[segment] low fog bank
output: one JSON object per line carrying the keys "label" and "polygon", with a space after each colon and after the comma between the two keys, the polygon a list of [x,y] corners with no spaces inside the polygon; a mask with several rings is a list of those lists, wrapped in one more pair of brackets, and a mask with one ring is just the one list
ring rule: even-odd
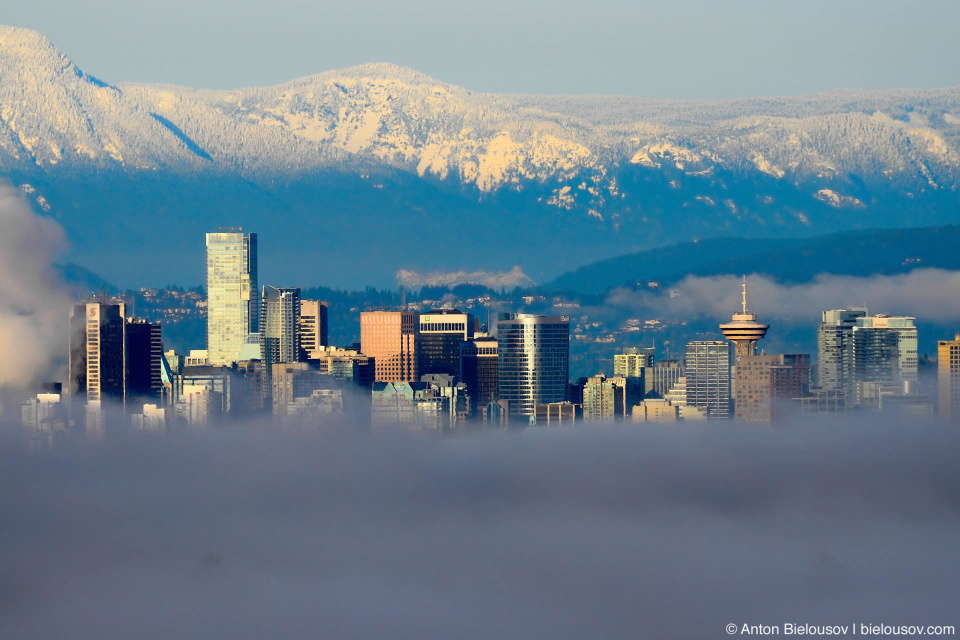
{"label": "low fog bank", "polygon": [[3,553],[0,557],[0,637],[9,638],[490,638],[724,638],[726,623],[897,624],[958,624],[960,545],[960,433],[941,424],[819,423],[776,429],[721,425],[585,427],[440,439],[213,431],[86,445],[27,456],[16,440],[0,442]]}

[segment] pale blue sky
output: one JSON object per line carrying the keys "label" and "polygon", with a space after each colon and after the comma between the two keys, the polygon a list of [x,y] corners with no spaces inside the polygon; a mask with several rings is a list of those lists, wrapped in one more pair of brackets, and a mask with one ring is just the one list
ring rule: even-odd
{"label": "pale blue sky", "polygon": [[306,75],[367,62],[394,62],[475,91],[538,93],[612,93],[665,98],[718,98],[811,93],[838,88],[889,88],[954,86],[960,84],[959,2],[821,1],[680,1],[672,2],[497,0],[487,2],[358,0],[354,2],[312,2],[305,0],[32,0],[7,3],[0,20],[43,32],[84,70],[107,81],[168,82],[197,87],[231,88],[273,84]]}

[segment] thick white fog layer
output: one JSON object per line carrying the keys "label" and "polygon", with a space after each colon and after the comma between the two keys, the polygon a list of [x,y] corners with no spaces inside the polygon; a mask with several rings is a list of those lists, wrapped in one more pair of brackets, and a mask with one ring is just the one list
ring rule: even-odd
{"label": "thick white fog layer", "polygon": [[63,357],[67,351],[66,329],[70,298],[61,288],[52,269],[53,259],[63,247],[63,231],[55,221],[34,214],[18,190],[0,179],[0,355],[0,386],[22,387],[50,373],[51,362],[58,356]]}
{"label": "thick white fog layer", "polygon": [[[812,325],[819,321],[822,310],[866,306],[874,313],[915,316],[923,321],[938,323],[960,322],[960,272],[937,269],[917,269],[904,274],[865,277],[821,274],[811,282],[786,285],[767,277],[754,274],[747,276],[748,290],[748,304],[751,310],[769,319],[775,317],[783,322]],[[741,308],[741,276],[725,275],[709,277],[689,276],[674,287],[683,294],[676,297],[661,296],[649,292],[618,289],[611,293],[606,305],[619,308],[641,307],[661,310],[677,318],[688,318],[699,314],[724,320]]]}
{"label": "thick white fog layer", "polygon": [[774,429],[725,425],[544,430],[447,439],[291,435],[265,431],[197,433],[160,439],[137,439],[26,456],[12,440],[0,448],[0,502],[3,552],[0,556],[0,638],[492,638],[720,638],[727,624],[958,624],[960,553],[960,433],[942,425],[820,422]]}

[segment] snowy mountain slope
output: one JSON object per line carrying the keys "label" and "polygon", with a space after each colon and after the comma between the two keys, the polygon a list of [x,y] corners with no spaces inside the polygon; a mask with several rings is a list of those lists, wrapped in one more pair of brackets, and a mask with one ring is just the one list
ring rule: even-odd
{"label": "snowy mountain slope", "polygon": [[[667,101],[615,96],[562,97],[477,94],[394,65],[378,64],[327,72],[271,87],[218,91],[140,84],[109,85],[79,69],[39,33],[17,28],[0,27],[0,170],[64,222],[79,244],[90,242],[78,223],[93,217],[117,228],[116,242],[151,242],[138,234],[138,220],[174,213],[183,225],[209,223],[225,212],[254,225],[272,223],[324,234],[348,232],[359,216],[374,225],[387,212],[415,219],[447,220],[459,229],[475,220],[494,226],[508,222],[534,237],[545,236],[564,247],[564,260],[589,260],[598,252],[624,252],[661,242],[727,234],[797,235],[854,227],[932,224],[956,221],[960,172],[960,89],[874,92],[838,91],[814,96],[724,101]],[[535,278],[566,268],[556,250],[531,248],[521,238],[501,238],[502,264],[488,264],[491,252],[435,252],[434,260],[460,259],[456,264],[430,264],[419,257],[386,252],[377,272],[408,268],[507,269],[525,256],[524,270]]]}
{"label": "snowy mountain slope", "polygon": [[844,92],[767,101],[677,102],[602,97],[572,99],[479,95],[390,64],[371,65],[317,75],[273,87],[224,92],[146,85],[111,87],[84,73],[42,36],[27,30],[0,27],[0,114],[3,124],[1,167],[20,161],[42,164],[118,163],[138,170],[179,164],[192,170],[206,160],[227,171],[299,173],[346,162],[382,164],[444,179],[452,176],[485,192],[531,180],[564,179],[583,169],[602,179],[608,164],[627,158],[655,167],[660,155],[685,155],[700,172],[716,164],[745,174],[757,170],[780,178],[817,180],[851,172],[870,181],[890,181],[911,188],[956,188],[959,159],[957,137],[960,127],[960,91],[875,92],[869,97],[843,99]]}

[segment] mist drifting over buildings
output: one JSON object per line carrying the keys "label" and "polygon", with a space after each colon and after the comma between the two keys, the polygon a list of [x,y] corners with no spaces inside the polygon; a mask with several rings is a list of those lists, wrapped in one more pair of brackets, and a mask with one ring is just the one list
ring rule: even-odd
{"label": "mist drifting over buildings", "polygon": [[[960,272],[941,269],[916,269],[907,273],[894,275],[879,274],[867,277],[821,274],[808,283],[784,284],[764,275],[753,274],[746,277],[749,287],[748,307],[768,317],[775,316],[780,323],[815,325],[824,309],[869,306],[871,310],[890,314],[915,316],[934,323],[947,323],[960,321]],[[720,320],[726,319],[741,306],[740,287],[741,277],[733,274],[712,277],[689,276],[674,286],[679,295],[674,296],[624,289],[613,290],[606,301],[607,307],[655,309],[667,317],[684,318],[702,314]]]}
{"label": "mist drifting over buildings", "polygon": [[0,180],[0,354],[0,386],[23,387],[49,373],[54,358],[65,356],[67,337],[65,333],[66,317],[70,302],[69,296],[60,285],[52,267],[54,259],[64,247],[63,231],[54,220],[34,214],[18,189]]}
{"label": "mist drifting over buildings", "polygon": [[727,623],[896,624],[956,624],[960,521],[960,433],[936,425],[854,422],[797,423],[775,429],[716,424],[543,430],[443,439],[292,433],[265,429],[200,431],[157,438],[131,438],[25,456],[11,437],[0,448],[4,553],[0,555],[0,636],[7,638],[263,638],[267,637],[406,638],[693,638],[724,637]]}

